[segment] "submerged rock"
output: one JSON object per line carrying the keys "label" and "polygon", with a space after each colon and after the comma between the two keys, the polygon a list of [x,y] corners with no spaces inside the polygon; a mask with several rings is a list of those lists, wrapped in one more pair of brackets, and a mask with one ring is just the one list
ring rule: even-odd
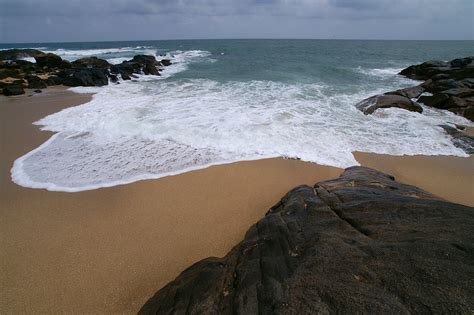
{"label": "submerged rock", "polygon": [[365,114],[371,114],[378,109],[383,108],[390,108],[394,107],[420,113],[423,111],[422,107],[414,102],[408,97],[396,94],[386,94],[382,95],[376,95],[369,98],[363,100],[355,106]]}
{"label": "submerged rock", "polygon": [[444,201],[418,188],[396,182],[393,177],[365,167],[348,168],[338,179],[318,183],[313,187],[301,186],[292,190],[246,233],[244,240],[237,245],[223,258],[207,258],[189,267],[174,280],[156,293],[140,310],[141,314],[304,314],[329,313],[339,314],[372,313],[408,314],[415,313],[469,313],[474,307],[474,287],[471,280],[474,276],[474,209]]}

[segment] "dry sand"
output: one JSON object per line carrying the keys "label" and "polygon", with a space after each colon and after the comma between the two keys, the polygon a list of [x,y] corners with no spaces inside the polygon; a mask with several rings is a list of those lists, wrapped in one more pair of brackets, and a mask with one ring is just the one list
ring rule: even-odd
{"label": "dry sand", "polygon": [[[210,256],[223,256],[234,245],[241,240],[248,227],[253,224],[290,189],[299,184],[313,184],[318,181],[338,176],[342,170],[294,160],[274,159],[236,163],[208,168],[162,179],[142,181],[126,185],[78,193],[63,193],[21,188],[10,181],[10,169],[14,160],[47,140],[51,133],[40,131],[30,123],[62,108],[87,101],[91,95],[77,95],[64,90],[48,88],[40,95],[0,98],[0,143],[1,147],[0,180],[0,280],[1,286],[0,313],[54,313],[63,312],[86,313],[134,313],[158,289],[174,278],[184,269],[198,260]],[[358,160],[370,166],[389,171],[405,183],[416,183],[421,176],[429,178],[435,170],[441,177],[426,187],[420,186],[430,191],[459,190],[460,186],[472,189],[472,159],[455,159],[447,157],[427,167],[433,157],[420,158],[424,167],[413,173],[412,160],[402,157],[392,163],[390,158],[375,155],[357,154]],[[464,202],[469,199],[464,190],[457,194],[443,197],[455,201]],[[453,161],[460,162],[459,175],[451,176],[453,171],[449,166]]]}
{"label": "dry sand", "polygon": [[358,162],[362,165],[370,167],[386,173],[394,175],[398,181],[414,185],[438,196],[446,200],[474,207],[474,155],[467,158],[451,156],[395,156],[369,153],[355,152],[354,154]]}

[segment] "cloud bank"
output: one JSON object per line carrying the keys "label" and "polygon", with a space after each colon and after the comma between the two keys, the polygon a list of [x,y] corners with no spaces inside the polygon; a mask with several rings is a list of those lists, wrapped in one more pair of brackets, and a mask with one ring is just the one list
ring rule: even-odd
{"label": "cloud bank", "polygon": [[469,0],[305,0],[126,0],[0,0],[0,42],[92,41],[109,40],[211,38],[325,38],[370,39],[474,39],[474,1]]}

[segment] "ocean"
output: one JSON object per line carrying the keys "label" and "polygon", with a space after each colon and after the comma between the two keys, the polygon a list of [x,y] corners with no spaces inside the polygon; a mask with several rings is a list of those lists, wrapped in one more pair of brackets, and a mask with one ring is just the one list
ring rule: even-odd
{"label": "ocean", "polygon": [[275,157],[285,157],[338,167],[358,165],[351,152],[358,151],[398,155],[446,155],[467,156],[463,151],[455,147],[439,125],[459,123],[472,126],[471,122],[454,114],[424,106],[423,114],[396,109],[385,109],[366,116],[354,107],[356,103],[369,96],[420,83],[397,75],[402,68],[428,60],[446,60],[473,55],[473,41],[374,41],[352,40],[177,40],[170,41],[97,42],[87,43],[1,44],[0,48],[34,48],[57,54],[70,61],[87,56],[96,56],[117,64],[138,54],[156,55],[158,59],[169,58],[174,63],[162,72],[162,76],[147,76],[102,87],[77,87],[70,90],[79,93],[95,93],[91,102],[55,113],[36,122],[42,129],[57,132],[49,140],[36,149],[17,159],[12,169],[12,179],[21,186],[71,192],[114,186],[143,179],[158,178],[218,164]]}

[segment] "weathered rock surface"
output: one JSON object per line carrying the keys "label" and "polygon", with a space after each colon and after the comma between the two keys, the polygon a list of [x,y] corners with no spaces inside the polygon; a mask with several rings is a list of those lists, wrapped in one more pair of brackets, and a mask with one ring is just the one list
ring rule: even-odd
{"label": "weathered rock surface", "polygon": [[474,307],[474,209],[444,201],[415,187],[397,183],[391,176],[363,167],[348,168],[338,179],[317,183],[315,187],[301,186],[292,190],[257,223],[250,228],[242,242],[237,245],[223,258],[208,258],[196,263],[159,291],[142,308],[140,314],[314,314],[323,313],[352,314],[359,313],[384,314],[441,313],[452,314],[470,314]]}
{"label": "weathered rock surface", "polygon": [[383,108],[389,108],[394,107],[420,113],[423,111],[422,107],[418,104],[414,102],[408,97],[397,94],[385,94],[381,95],[376,95],[363,100],[355,106],[365,114],[371,114],[378,109]]}

